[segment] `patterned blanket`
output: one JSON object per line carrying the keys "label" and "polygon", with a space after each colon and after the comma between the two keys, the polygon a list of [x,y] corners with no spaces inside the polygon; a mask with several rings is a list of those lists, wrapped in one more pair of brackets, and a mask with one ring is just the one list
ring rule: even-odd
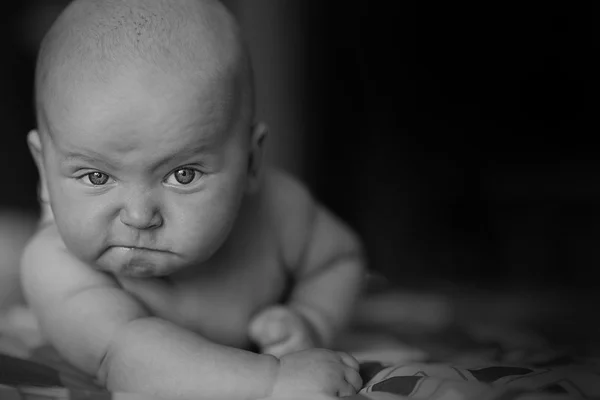
{"label": "patterned blanket", "polygon": [[[581,346],[575,347],[563,344],[554,347],[541,335],[502,317],[491,309],[487,319],[468,311],[463,318],[456,314],[457,304],[442,296],[388,292],[370,298],[361,305],[353,329],[339,341],[337,347],[355,355],[360,362],[364,386],[360,393],[348,398],[355,400],[390,400],[413,399],[444,400],[527,400],[550,399],[600,399],[600,358],[593,358],[594,354],[581,354]],[[11,309],[0,316],[0,400],[84,400],[133,400],[150,397],[107,392],[92,379],[63,362],[53,349],[43,343],[31,314],[25,307]]]}

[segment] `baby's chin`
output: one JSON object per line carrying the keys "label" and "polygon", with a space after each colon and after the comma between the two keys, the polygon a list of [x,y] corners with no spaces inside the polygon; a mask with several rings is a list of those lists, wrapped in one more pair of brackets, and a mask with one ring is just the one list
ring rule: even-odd
{"label": "baby's chin", "polygon": [[99,270],[110,273],[116,276],[121,277],[140,279],[156,278],[168,276],[178,271],[178,268],[166,268],[163,266],[159,266],[149,263],[127,263],[129,264],[104,266],[99,264]]}
{"label": "baby's chin", "polygon": [[111,268],[111,272],[117,276],[140,279],[160,277],[164,276],[169,275],[169,271],[162,271],[158,269],[155,265],[143,263],[133,263],[115,268]]}

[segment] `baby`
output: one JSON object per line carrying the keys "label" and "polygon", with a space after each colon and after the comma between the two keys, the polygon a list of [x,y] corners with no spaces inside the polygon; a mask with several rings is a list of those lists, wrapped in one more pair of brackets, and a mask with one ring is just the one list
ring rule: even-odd
{"label": "baby", "polygon": [[315,201],[301,184],[284,173],[262,167],[263,146],[267,132],[265,125],[254,121],[254,93],[250,60],[232,15],[216,0],[74,0],[57,20],[42,43],[36,71],[37,130],[28,134],[28,142],[40,174],[40,197],[44,207],[41,226],[25,250],[22,260],[22,288],[48,339],[68,362],[96,377],[108,390],[154,394],[168,398],[255,398],[322,393],[341,396],[355,393],[361,386],[357,360],[345,353],[325,350],[349,318],[363,280],[364,271],[360,243],[348,227]]}

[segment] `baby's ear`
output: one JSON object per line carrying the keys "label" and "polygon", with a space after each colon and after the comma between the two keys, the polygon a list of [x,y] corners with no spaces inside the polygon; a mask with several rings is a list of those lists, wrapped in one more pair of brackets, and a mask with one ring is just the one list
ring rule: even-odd
{"label": "baby's ear", "polygon": [[39,134],[37,130],[33,130],[28,133],[27,139],[28,145],[32,156],[37,167],[40,178],[39,186],[38,191],[39,200],[45,203],[49,203],[49,198],[47,186],[45,169],[43,161],[42,149],[42,145],[41,140]]}
{"label": "baby's ear", "polygon": [[250,150],[248,166],[248,193],[255,193],[259,188],[262,174],[264,154],[264,145],[265,139],[268,133],[268,127],[263,123],[254,123],[251,137]]}

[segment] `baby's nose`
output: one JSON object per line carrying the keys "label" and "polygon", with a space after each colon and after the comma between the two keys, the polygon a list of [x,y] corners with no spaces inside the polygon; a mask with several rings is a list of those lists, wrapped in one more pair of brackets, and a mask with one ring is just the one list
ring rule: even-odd
{"label": "baby's nose", "polygon": [[163,219],[157,204],[151,193],[138,193],[138,194],[130,198],[120,212],[120,219],[122,223],[133,228],[141,230],[154,229],[163,225]]}

